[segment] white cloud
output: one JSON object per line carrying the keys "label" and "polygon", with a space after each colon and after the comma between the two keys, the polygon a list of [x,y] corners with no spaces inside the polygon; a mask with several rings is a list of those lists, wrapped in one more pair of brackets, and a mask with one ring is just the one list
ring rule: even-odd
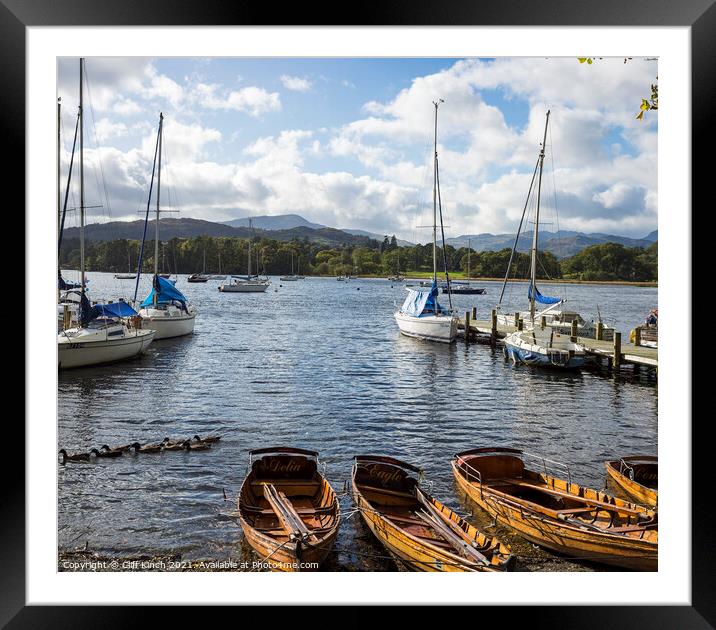
{"label": "white cloud", "polygon": [[269,92],[262,88],[251,86],[231,91],[222,95],[217,94],[220,86],[213,84],[198,84],[195,88],[194,98],[198,101],[201,106],[209,109],[228,110],[243,112],[256,117],[268,112],[276,112],[281,110],[281,103],[279,94],[275,92]]}
{"label": "white cloud", "polygon": [[311,81],[306,78],[299,77],[297,76],[283,75],[279,78],[285,88],[293,91],[306,92],[310,90],[313,85]]}

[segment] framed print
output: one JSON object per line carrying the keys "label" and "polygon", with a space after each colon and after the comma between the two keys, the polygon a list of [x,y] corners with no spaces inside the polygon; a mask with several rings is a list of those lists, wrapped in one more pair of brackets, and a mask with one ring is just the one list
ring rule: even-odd
{"label": "framed print", "polygon": [[[715,622],[707,562],[713,547],[708,515],[703,427],[691,421],[691,199],[707,163],[690,157],[708,136],[700,133],[714,89],[713,3],[601,5],[583,9],[559,1],[543,7],[456,4],[449,16],[424,3],[365,10],[359,26],[332,25],[334,14],[314,9],[279,27],[257,7],[183,4],[121,10],[113,4],[2,2],[6,138],[15,155],[25,155],[27,412],[25,434],[11,425],[9,443],[25,446],[25,483],[14,477],[3,499],[5,522],[4,620],[15,626],[47,624],[57,606],[151,604],[521,604],[535,620],[556,604],[574,625],[602,625],[596,606],[618,625],[654,623],[706,628]],[[7,181],[21,181],[17,159]],[[90,623],[93,614],[78,612],[77,624]]]}

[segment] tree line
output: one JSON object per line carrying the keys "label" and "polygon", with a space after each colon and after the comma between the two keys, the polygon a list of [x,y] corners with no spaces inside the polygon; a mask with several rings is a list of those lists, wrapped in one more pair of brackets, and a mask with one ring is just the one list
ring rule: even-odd
{"label": "tree line", "polygon": [[[331,246],[307,240],[280,241],[255,236],[251,241],[252,271],[270,275],[284,275],[292,272],[307,275],[329,276],[348,275],[388,276],[396,274],[412,274],[431,275],[433,267],[432,244],[400,247],[394,238],[371,242],[371,246]],[[645,248],[629,248],[612,242],[588,247],[571,257],[559,260],[549,251],[539,252],[537,276],[542,279],[657,281],[657,243]],[[191,238],[175,238],[161,243],[159,250],[159,272],[186,274],[203,272],[238,275],[248,273],[249,238],[199,236]],[[141,241],[120,239],[115,241],[85,242],[85,261],[87,270],[117,273],[137,270]],[[469,252],[470,276],[482,278],[500,278],[504,276],[512,250],[506,248],[498,251]],[[446,269],[453,274],[464,275],[468,269],[468,248],[447,246],[438,250],[438,272]],[[79,239],[64,239],[60,253],[60,268],[79,269]],[[518,252],[514,255],[510,272],[512,278],[529,278],[530,254]],[[141,272],[152,273],[154,268],[154,241],[146,241]]]}

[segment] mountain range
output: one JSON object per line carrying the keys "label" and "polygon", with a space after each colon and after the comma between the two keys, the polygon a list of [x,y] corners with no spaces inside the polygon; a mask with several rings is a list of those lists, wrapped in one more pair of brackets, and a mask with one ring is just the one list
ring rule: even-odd
{"label": "mountain range", "polygon": [[[356,229],[338,229],[311,222],[296,214],[246,217],[225,222],[216,222],[187,218],[178,219],[168,218],[160,220],[161,239],[186,238],[201,236],[245,238],[253,234],[283,241],[303,239],[332,247],[347,245],[368,245],[370,240],[383,241],[384,235]],[[541,231],[539,237],[539,249],[549,251],[559,258],[572,256],[588,246],[610,242],[621,244],[627,247],[647,247],[658,240],[658,230],[653,231],[641,239],[598,233],[586,233],[562,230],[557,232]],[[144,227],[142,220],[128,222],[118,221],[86,225],[85,236],[89,241],[106,241],[120,239],[141,239]],[[468,238],[473,251],[496,251],[513,246],[515,234],[484,234],[463,235],[446,239],[446,243],[455,247],[468,247]],[[532,234],[522,233],[518,243],[518,251],[527,251],[531,246]],[[77,238],[80,234],[78,228],[66,228],[65,238]],[[397,238],[399,246],[410,246],[414,244]],[[153,226],[150,222],[147,234],[148,238],[152,238]],[[248,228],[250,218],[252,227]]]}

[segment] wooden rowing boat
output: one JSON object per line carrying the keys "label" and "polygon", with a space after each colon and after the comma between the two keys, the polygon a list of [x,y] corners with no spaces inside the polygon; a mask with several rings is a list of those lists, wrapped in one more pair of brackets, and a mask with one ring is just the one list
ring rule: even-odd
{"label": "wooden rowing boat", "polygon": [[628,456],[620,459],[605,462],[606,471],[612,480],[629,496],[636,501],[644,505],[656,507],[658,502],[658,458],[654,456]]}
{"label": "wooden rowing boat", "polygon": [[428,494],[421,488],[417,477],[421,471],[411,465],[389,457],[363,455],[355,457],[352,476],[352,491],[353,499],[368,527],[383,545],[409,568],[416,571],[449,572],[504,571],[512,558],[510,548],[495,538],[486,536],[450,509]]}
{"label": "wooden rowing boat", "polygon": [[451,463],[454,476],[461,490],[497,521],[501,521],[532,542],[556,552],[578,558],[636,570],[657,571],[658,551],[658,525],[656,511],[571,482],[571,475],[567,469],[568,481],[547,474],[547,460],[539,457],[545,472],[536,472],[525,467],[525,459],[533,456],[513,448],[478,448],[456,454]]}
{"label": "wooden rowing boat", "polygon": [[[338,531],[340,520],[340,508],[336,494],[318,469],[318,452],[288,447],[274,447],[250,451],[249,471],[240,491],[238,506],[240,523],[247,541],[269,568],[276,571],[297,571],[316,570],[330,551]],[[253,456],[261,456],[252,462]]]}

